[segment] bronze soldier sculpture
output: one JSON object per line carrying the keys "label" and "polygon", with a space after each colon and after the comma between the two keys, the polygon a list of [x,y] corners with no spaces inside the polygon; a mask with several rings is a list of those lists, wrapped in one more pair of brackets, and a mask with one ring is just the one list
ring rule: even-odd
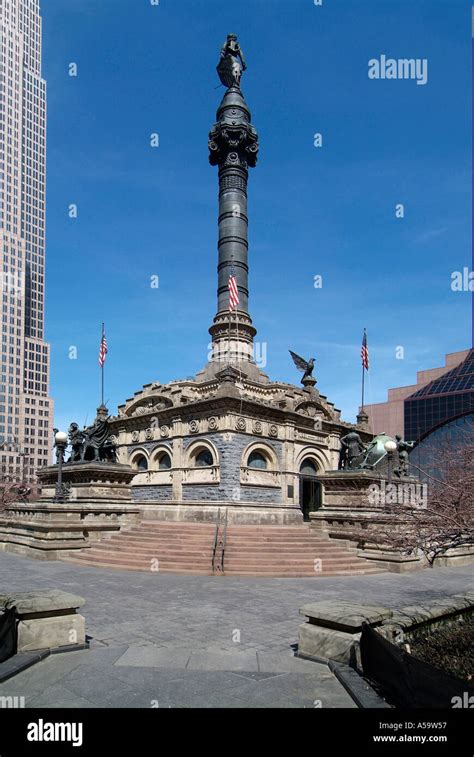
{"label": "bronze soldier sculpture", "polygon": [[217,71],[222,84],[227,87],[235,86],[240,87],[240,83],[242,74],[247,68],[242,51],[238,42],[236,34],[229,34],[221,50],[220,57],[220,61],[217,67]]}
{"label": "bronze soldier sculpture", "polygon": [[108,426],[107,419],[99,414],[98,414],[93,424],[83,430],[84,440],[82,451],[82,460],[83,462],[89,450],[92,450],[94,462],[100,460],[100,451],[104,445],[108,437]]}
{"label": "bronze soldier sculpture", "polygon": [[116,445],[110,438],[110,431],[107,413],[107,409],[102,405],[98,410],[96,418],[92,425],[80,430],[77,423],[71,423],[69,429],[69,442],[72,449],[68,463],[72,463],[83,462],[92,460],[96,462],[102,461],[117,462]]}
{"label": "bronze soldier sculpture", "polygon": [[396,439],[399,462],[398,468],[394,469],[394,474],[400,478],[409,476],[409,452],[414,446],[415,442],[409,442],[402,439],[401,435],[396,435],[395,439]]}
{"label": "bronze soldier sculpture", "polygon": [[70,456],[68,462],[76,462],[82,460],[82,453],[84,438],[84,434],[80,431],[77,423],[74,422],[70,424],[68,432],[69,442],[71,449]]}
{"label": "bronze soldier sculpture", "polygon": [[340,439],[341,447],[339,459],[339,469],[352,469],[356,468],[355,461],[366,449],[366,445],[362,442],[361,438],[357,432],[353,431]]}

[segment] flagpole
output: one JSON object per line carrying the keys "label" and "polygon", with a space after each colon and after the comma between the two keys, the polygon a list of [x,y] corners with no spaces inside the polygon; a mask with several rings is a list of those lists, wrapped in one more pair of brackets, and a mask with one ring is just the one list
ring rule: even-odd
{"label": "flagpole", "polygon": [[[104,372],[105,360],[102,360],[101,371],[101,404],[103,407],[104,403]],[[105,325],[106,324],[102,323],[102,327],[101,346],[102,347],[105,331]]]}
{"label": "flagpole", "polygon": [[362,398],[361,408],[363,412],[364,406],[365,374],[365,366],[367,358],[367,335],[366,328],[364,328],[363,341],[363,346],[364,354],[362,360]]}
{"label": "flagpole", "polygon": [[228,315],[229,319],[228,342],[227,353],[227,363],[230,367],[231,363],[231,325],[232,313],[229,306],[229,311]]}

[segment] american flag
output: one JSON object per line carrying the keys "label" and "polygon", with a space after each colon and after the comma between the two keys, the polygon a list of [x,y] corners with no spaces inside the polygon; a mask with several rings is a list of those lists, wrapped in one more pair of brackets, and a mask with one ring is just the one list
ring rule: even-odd
{"label": "american flag", "polygon": [[367,342],[367,334],[365,328],[364,331],[361,349],[361,353],[362,365],[365,370],[369,371],[369,354]]}
{"label": "american flag", "polygon": [[99,365],[101,368],[105,365],[106,356],[108,352],[107,342],[105,334],[103,331],[100,345],[99,356]]}
{"label": "american flag", "polygon": [[239,304],[239,296],[237,282],[234,269],[232,268],[228,283],[229,295],[229,311],[236,311]]}

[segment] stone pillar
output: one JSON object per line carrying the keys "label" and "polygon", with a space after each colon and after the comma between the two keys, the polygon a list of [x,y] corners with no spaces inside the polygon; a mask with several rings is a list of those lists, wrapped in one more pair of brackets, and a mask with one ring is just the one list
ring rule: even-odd
{"label": "stone pillar", "polygon": [[[294,423],[287,422],[285,425],[285,440],[282,447],[282,503],[293,504],[298,502],[297,479],[295,475],[295,444]],[[293,497],[288,497],[288,487],[293,486]]]}
{"label": "stone pillar", "polygon": [[173,458],[173,463],[172,500],[180,502],[182,499],[182,481],[183,473],[182,469],[184,464],[183,459],[183,440],[181,436],[176,435],[181,432],[181,428],[182,424],[180,419],[175,421],[174,425]]}
{"label": "stone pillar", "polygon": [[[248,230],[247,197],[248,168],[256,166],[258,149],[258,135],[251,123],[251,115],[239,86],[234,83],[227,90],[217,112],[217,121],[209,135],[210,163],[219,167],[219,216],[218,269],[218,297],[217,312],[210,330],[213,342],[213,360],[226,360],[252,361],[253,351],[253,339],[256,333],[248,311]],[[236,276],[239,295],[239,307],[229,318],[229,297],[228,282],[232,271]]]}

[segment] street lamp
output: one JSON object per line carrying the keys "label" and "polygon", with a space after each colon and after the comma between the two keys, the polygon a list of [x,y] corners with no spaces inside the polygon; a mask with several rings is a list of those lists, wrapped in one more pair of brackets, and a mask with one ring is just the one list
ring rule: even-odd
{"label": "street lamp", "polygon": [[388,459],[388,483],[391,485],[392,481],[393,459],[394,453],[397,449],[397,445],[395,441],[391,440],[385,441],[384,447],[386,451]]}
{"label": "street lamp", "polygon": [[65,432],[57,431],[55,435],[55,445],[57,452],[58,472],[55,497],[53,501],[63,503],[64,501],[64,495],[62,477],[62,467],[64,459],[64,454],[68,444],[68,436]]}

